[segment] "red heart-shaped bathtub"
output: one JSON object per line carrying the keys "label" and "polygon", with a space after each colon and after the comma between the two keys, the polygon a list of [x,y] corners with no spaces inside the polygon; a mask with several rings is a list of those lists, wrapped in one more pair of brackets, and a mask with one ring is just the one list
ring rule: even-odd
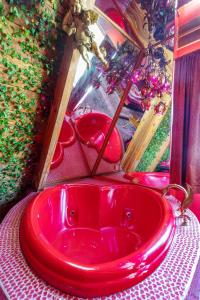
{"label": "red heart-shaped bathtub", "polygon": [[[111,125],[112,119],[108,116],[102,113],[98,112],[92,112],[90,113],[84,114],[79,117],[75,120],[75,126],[77,134],[81,142],[89,147],[94,148],[99,153],[102,147],[107,133]],[[122,157],[123,153],[122,139],[118,130],[116,126],[112,133],[103,155],[103,159],[110,163],[116,163],[120,161]]]}
{"label": "red heart-shaped bathtub", "polygon": [[28,262],[37,273],[50,284],[72,295],[83,297],[93,297],[109,295],[128,288],[136,284],[145,278],[155,270],[164,258],[172,241],[175,229],[175,222],[172,210],[166,199],[162,198],[159,193],[147,188],[127,184],[121,185],[73,184],[67,184],[45,190],[35,197],[28,205],[22,218],[20,229],[20,241],[23,252]]}

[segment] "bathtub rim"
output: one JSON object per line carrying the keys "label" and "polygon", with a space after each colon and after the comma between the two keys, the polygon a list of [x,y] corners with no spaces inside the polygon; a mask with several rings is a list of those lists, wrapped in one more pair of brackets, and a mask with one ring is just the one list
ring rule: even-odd
{"label": "bathtub rim", "polygon": [[[113,184],[109,185],[103,184],[102,185],[96,184],[80,183],[82,184],[71,184],[64,184],[51,188],[53,187],[48,188],[37,195],[33,199],[26,208],[22,216],[22,220],[20,226],[20,231],[31,236],[31,239],[36,242],[38,240],[39,228],[39,224],[37,227],[31,226],[35,217],[33,214],[33,208],[36,202],[45,194],[49,194],[49,191],[55,191],[59,190],[63,187],[89,186],[96,187],[100,189],[103,187],[109,188],[114,187],[135,187],[139,189],[143,189],[150,190],[151,193],[161,198],[162,204],[162,210],[166,212],[160,224],[159,228],[156,228],[153,238],[150,239],[141,246],[138,250],[134,251],[127,255],[114,260],[102,263],[94,264],[87,264],[81,263],[69,258],[62,254],[57,250],[48,242],[46,238],[42,239],[37,245],[29,244],[30,248],[35,249],[38,245],[41,251],[39,256],[43,257],[42,253],[42,249],[46,251],[48,247],[51,251],[52,257],[58,259],[58,254],[63,259],[59,259],[60,262],[65,263],[71,267],[71,265],[75,265],[79,271],[84,268],[89,270],[87,271],[99,271],[99,272],[107,270],[112,266],[113,267],[119,265],[123,262],[132,260],[134,257],[141,256],[142,251],[147,254],[146,250],[151,251],[153,245],[155,245],[160,239],[166,231],[166,224],[172,227],[171,228],[170,232],[174,232],[175,228],[175,218],[174,218],[171,206],[165,197],[161,197],[161,195],[156,191],[146,187],[142,187],[131,184]],[[23,245],[23,241],[21,238],[21,242]],[[78,264],[81,266],[80,270]],[[26,224],[28,226],[22,226]],[[34,231],[30,231],[31,228]],[[28,238],[28,239],[30,243],[30,238]]]}

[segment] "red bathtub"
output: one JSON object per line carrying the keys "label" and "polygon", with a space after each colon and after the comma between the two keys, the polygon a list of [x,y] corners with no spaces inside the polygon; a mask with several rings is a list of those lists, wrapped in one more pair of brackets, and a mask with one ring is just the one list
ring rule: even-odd
{"label": "red bathtub", "polygon": [[59,143],[58,142],[54,153],[54,154],[51,164],[51,169],[56,168],[58,166],[59,166],[63,159],[64,155],[64,153],[62,145]]}
{"label": "red bathtub", "polygon": [[63,147],[68,147],[72,145],[75,141],[76,136],[75,133],[75,132],[71,123],[69,117],[65,116],[63,122],[61,130],[58,141]]}
{"label": "red bathtub", "polygon": [[[109,116],[99,112],[89,112],[91,113],[84,114],[79,117],[75,120],[75,128],[81,142],[89,147],[94,148],[99,153],[101,149],[107,133],[110,127],[112,120]],[[123,153],[123,147],[121,137],[119,132],[117,128],[115,127],[108,143],[104,152],[103,157],[104,160],[111,163],[116,163],[120,161],[122,157]]]}
{"label": "red bathtub", "polygon": [[64,154],[64,148],[70,146],[75,142],[76,136],[75,132],[71,123],[69,117],[65,116],[63,122],[60,134],[58,140],[58,141],[54,154],[51,164],[51,169],[58,167],[63,160]]}
{"label": "red bathtub", "polygon": [[34,270],[47,282],[69,294],[84,297],[95,297],[109,295],[128,288],[140,282],[155,270],[165,257],[172,241],[175,229],[175,222],[171,208],[166,199],[161,198],[160,194],[150,189],[126,184],[122,185],[70,184],[48,189],[42,192],[29,203],[22,218],[20,229],[20,241],[23,252],[27,260]]}

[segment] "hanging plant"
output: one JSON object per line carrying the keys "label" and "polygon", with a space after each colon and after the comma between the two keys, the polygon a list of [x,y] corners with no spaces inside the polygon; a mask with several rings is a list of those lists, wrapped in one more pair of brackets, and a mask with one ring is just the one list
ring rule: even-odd
{"label": "hanging plant", "polygon": [[144,26],[148,26],[148,30],[155,40],[161,42],[163,41],[169,36],[171,28],[172,27],[174,26],[175,10],[175,5],[173,0],[136,0],[136,2],[140,4],[142,9],[146,11],[145,16],[144,22]]}
{"label": "hanging plant", "polygon": [[[144,111],[149,109],[151,105],[151,100],[157,97],[162,98],[164,94],[171,94],[171,85],[169,76],[167,72],[166,67],[171,61],[167,61],[164,55],[164,51],[163,47],[155,48],[151,45],[153,44],[149,44],[146,54],[145,62],[140,69],[135,70],[132,76],[132,80],[133,84],[137,86],[141,93],[142,103],[141,101],[141,106]],[[158,112],[161,105],[155,108],[155,112]],[[161,99],[160,103],[163,103],[163,107],[165,104]]]}
{"label": "hanging plant", "polygon": [[166,114],[163,119],[153,138],[147,148],[136,170],[136,171],[141,172],[145,172],[154,160],[156,158],[156,154],[159,152],[160,148],[163,143],[167,138],[170,133],[171,125],[170,127],[171,110],[171,106],[166,113]]}
{"label": "hanging plant", "polygon": [[102,82],[101,77],[103,77],[107,83],[107,87],[106,92],[108,95],[112,94],[117,90],[122,88],[123,89],[131,75],[133,71],[135,60],[139,52],[137,48],[132,44],[128,40],[119,46],[117,50],[109,45],[104,45],[105,51],[107,53],[106,58],[109,63],[109,67],[105,68],[97,63],[95,72],[93,76],[93,85],[95,89],[99,88]]}

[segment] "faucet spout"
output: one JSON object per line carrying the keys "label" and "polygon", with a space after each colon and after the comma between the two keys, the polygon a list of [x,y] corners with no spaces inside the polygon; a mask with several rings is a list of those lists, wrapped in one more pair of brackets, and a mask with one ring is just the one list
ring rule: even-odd
{"label": "faucet spout", "polygon": [[187,225],[187,220],[190,220],[190,218],[189,216],[185,214],[185,210],[189,207],[192,202],[193,199],[192,194],[192,189],[190,185],[186,183],[186,188],[183,187],[183,186],[176,184],[172,184],[168,185],[164,190],[163,188],[163,196],[165,196],[170,190],[171,189],[176,189],[180,190],[185,193],[184,194],[185,196],[183,201],[181,202],[179,210],[181,214],[180,217],[184,218],[183,219],[183,224],[181,225]]}
{"label": "faucet spout", "polygon": [[183,191],[185,195],[185,198],[188,197],[188,192],[183,186],[176,184],[170,184],[165,188],[163,190],[163,196],[164,196],[170,191],[168,190],[175,188],[173,189],[177,189]]}

